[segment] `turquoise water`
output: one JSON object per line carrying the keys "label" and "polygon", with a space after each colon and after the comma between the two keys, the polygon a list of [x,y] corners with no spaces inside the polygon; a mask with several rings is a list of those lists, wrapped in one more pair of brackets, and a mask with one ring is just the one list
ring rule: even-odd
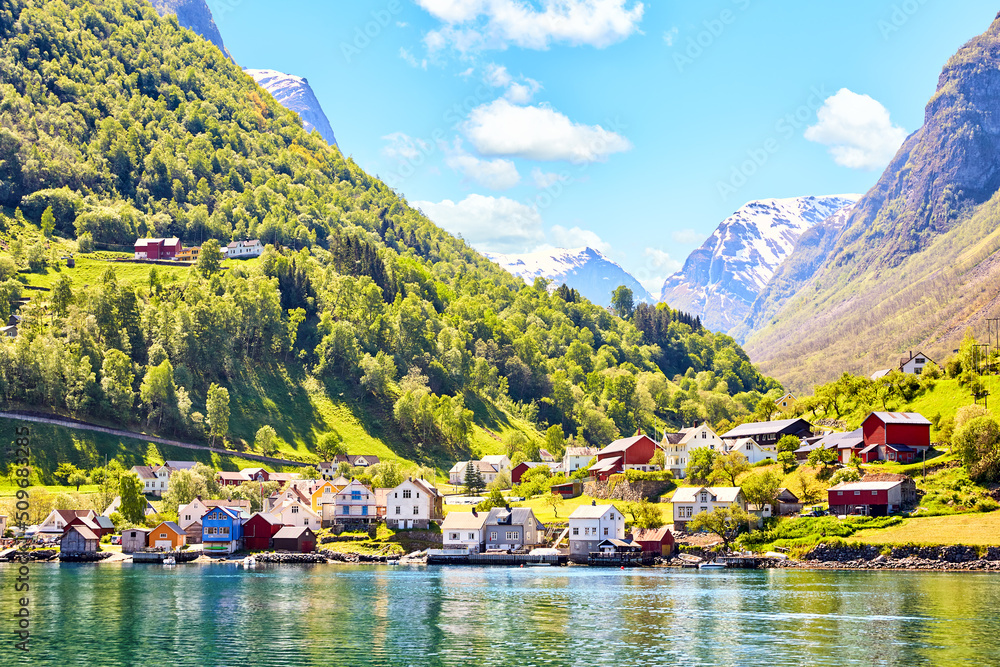
{"label": "turquoise water", "polygon": [[38,564],[31,566],[31,649],[26,655],[14,649],[15,566],[0,564],[0,665],[539,665],[1000,665],[1000,575],[904,572],[603,570],[583,568],[529,568],[507,569],[328,565],[316,566],[261,566],[249,572],[232,565],[183,565],[171,568],[125,564],[80,565]]}

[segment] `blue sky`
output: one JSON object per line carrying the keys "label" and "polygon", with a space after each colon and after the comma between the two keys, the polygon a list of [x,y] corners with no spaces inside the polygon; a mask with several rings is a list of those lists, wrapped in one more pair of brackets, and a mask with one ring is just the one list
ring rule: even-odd
{"label": "blue sky", "polygon": [[863,192],[872,186],[904,137],[918,128],[944,62],[967,40],[985,30],[997,14],[996,4],[976,0],[948,4],[939,0],[844,0],[834,3],[715,0],[675,2],[620,0],[283,0],[278,11],[266,0],[207,0],[230,52],[242,67],[275,69],[307,78],[330,119],[342,150],[368,171],[381,177],[439,224],[482,250],[509,252],[592,245],[620,263],[657,296],[662,283],[724,218],[750,199]]}

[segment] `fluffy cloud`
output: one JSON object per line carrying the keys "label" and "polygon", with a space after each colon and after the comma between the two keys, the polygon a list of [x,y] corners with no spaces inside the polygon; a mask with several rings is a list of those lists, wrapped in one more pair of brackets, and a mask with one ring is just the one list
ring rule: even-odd
{"label": "fluffy cloud", "polygon": [[473,109],[463,127],[464,132],[480,154],[511,156],[543,161],[567,160],[576,163],[588,163],[606,159],[610,154],[630,150],[633,146],[627,139],[598,125],[592,126],[574,123],[566,116],[546,106],[516,106],[504,98]]}
{"label": "fluffy cloud", "polygon": [[419,60],[410,52],[406,49],[401,47],[399,52],[400,58],[412,67],[416,68],[427,69],[427,60],[425,59]]}
{"label": "fluffy cloud", "polygon": [[696,244],[704,240],[705,235],[692,229],[683,229],[672,232],[671,236],[676,243],[689,245],[692,244]]}
{"label": "fluffy cloud", "polygon": [[872,170],[886,167],[908,134],[903,128],[892,124],[888,110],[879,102],[867,95],[861,95],[844,88],[827,99],[817,113],[818,123],[807,128],[804,135],[807,140],[826,145],[837,164],[848,168]]}
{"label": "fluffy cloud", "polygon": [[538,81],[523,76],[515,78],[508,71],[506,67],[492,63],[487,66],[484,76],[484,82],[493,87],[506,88],[505,98],[517,104],[527,104],[542,87]]}
{"label": "fluffy cloud", "polygon": [[664,41],[668,47],[672,47],[679,33],[679,29],[675,26],[668,30],[663,33],[663,37]]}
{"label": "fluffy cloud", "polygon": [[603,240],[595,232],[575,226],[568,229],[559,225],[555,225],[550,229],[549,236],[553,245],[560,248],[571,248],[590,247],[605,253],[610,251],[611,245]]}
{"label": "fluffy cloud", "polygon": [[450,233],[459,234],[478,250],[505,253],[523,252],[528,248],[535,247],[543,241],[542,219],[537,209],[505,197],[496,197],[473,194],[457,203],[447,199],[439,203],[423,201],[412,202],[413,206],[419,208],[435,223]]}
{"label": "fluffy cloud", "polygon": [[504,190],[516,186],[520,181],[520,176],[513,162],[505,159],[483,160],[467,153],[462,149],[460,141],[456,141],[456,145],[452,147],[444,146],[446,154],[445,162],[447,166],[461,173],[479,184],[494,190]]}
{"label": "fluffy cloud", "polygon": [[682,263],[674,258],[667,252],[653,248],[646,248],[644,252],[645,262],[643,266],[633,274],[651,295],[657,296],[661,293],[663,285],[668,277],[682,268]]}
{"label": "fluffy cloud", "polygon": [[546,50],[553,42],[603,48],[625,39],[637,31],[644,12],[644,4],[630,0],[541,0],[541,7],[524,0],[416,0],[417,4],[446,25],[439,30],[432,31],[424,38],[428,49],[434,51],[450,46],[463,53],[485,49],[504,49],[511,45],[538,50]]}
{"label": "fluffy cloud", "polygon": [[382,149],[382,154],[387,157],[402,162],[415,162],[423,155],[429,154],[432,149],[431,144],[418,138],[414,138],[402,132],[397,132],[381,137],[389,144]]}

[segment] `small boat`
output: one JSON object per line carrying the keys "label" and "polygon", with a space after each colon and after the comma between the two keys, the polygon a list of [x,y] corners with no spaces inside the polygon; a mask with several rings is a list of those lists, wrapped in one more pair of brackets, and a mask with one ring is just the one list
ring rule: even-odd
{"label": "small boat", "polygon": [[552,563],[539,561],[540,562],[529,562],[525,563],[526,566],[531,567],[551,567]]}
{"label": "small boat", "polygon": [[162,560],[162,564],[165,565],[176,565],[176,559],[172,556],[168,556]]}
{"label": "small boat", "polygon": [[387,565],[399,565],[400,561],[399,559],[390,559],[385,561]]}
{"label": "small boat", "polygon": [[712,561],[699,564],[698,567],[701,570],[707,569],[710,570],[725,569],[726,565],[717,561]]}
{"label": "small boat", "polygon": [[254,556],[246,556],[242,561],[242,565],[245,567],[255,567],[257,563]]}

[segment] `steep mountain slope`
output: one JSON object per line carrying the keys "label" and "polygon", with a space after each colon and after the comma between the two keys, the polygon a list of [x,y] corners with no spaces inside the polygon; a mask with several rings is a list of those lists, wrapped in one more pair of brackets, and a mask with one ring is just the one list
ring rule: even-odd
{"label": "steep mountain slope", "polygon": [[655,298],[632,276],[619,265],[606,257],[600,251],[587,247],[577,249],[545,251],[522,254],[483,253],[491,260],[513,274],[521,277],[530,285],[538,276],[551,280],[550,288],[554,289],[564,283],[569,287],[575,289],[592,302],[606,307],[610,305],[612,292],[619,286],[624,285],[632,290],[634,302],[655,303]]}
{"label": "steep mountain slope", "polygon": [[212,43],[224,53],[229,55],[210,9],[204,0],[150,0],[153,6],[161,16],[176,15],[178,22],[182,27],[190,29]]}
{"label": "steep mountain slope", "polygon": [[856,202],[860,195],[837,195],[751,201],[722,222],[710,238],[689,256],[682,270],[667,279],[663,287],[660,299],[674,307],[701,317],[703,323],[713,330],[728,331],[742,322],[756,297],[764,288],[781,262],[790,254],[797,240],[806,229],[821,222],[839,210]]}
{"label": "steep mountain slope", "polygon": [[317,130],[330,145],[337,145],[333,129],[316,96],[305,78],[282,73],[274,70],[246,69],[244,71],[286,108],[296,112],[302,117],[304,128],[308,131]]}
{"label": "steep mountain slope", "polygon": [[907,349],[922,349],[933,357],[954,348],[967,326],[985,335],[984,319],[997,313],[997,286],[1000,282],[1000,234],[997,190],[1000,185],[1000,123],[995,112],[1000,102],[1000,16],[984,34],[971,40],[944,66],[937,91],[926,106],[924,126],[908,138],[874,188],[856,206],[837,245],[811,283],[776,313],[775,322],[747,339],[752,355],[794,388],[831,378],[845,371],[864,373],[877,369]]}

